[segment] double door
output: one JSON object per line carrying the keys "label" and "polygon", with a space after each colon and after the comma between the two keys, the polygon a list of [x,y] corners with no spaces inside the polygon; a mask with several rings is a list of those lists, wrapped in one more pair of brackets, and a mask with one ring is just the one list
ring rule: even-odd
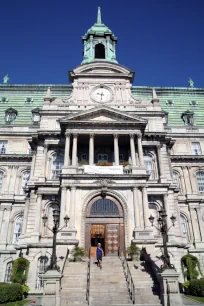
{"label": "double door", "polygon": [[86,229],[86,247],[87,251],[88,251],[90,247],[91,252],[91,256],[95,256],[96,248],[98,243],[101,243],[104,253],[105,256],[118,256],[119,252],[120,251],[124,249],[124,228],[123,224],[112,223],[108,223],[106,224],[87,224]]}

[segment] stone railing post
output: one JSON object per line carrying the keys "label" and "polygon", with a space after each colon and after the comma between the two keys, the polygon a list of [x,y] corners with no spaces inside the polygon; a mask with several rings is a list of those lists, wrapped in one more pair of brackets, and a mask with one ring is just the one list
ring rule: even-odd
{"label": "stone railing post", "polygon": [[178,306],[176,305],[182,306],[183,304],[182,298],[180,294],[179,287],[179,281],[178,281],[180,274],[176,270],[172,269],[167,269],[160,273],[161,280],[160,289],[162,301],[162,305],[165,306]]}
{"label": "stone railing post", "polygon": [[48,270],[44,275],[43,273],[42,277],[44,285],[43,291],[42,306],[60,306],[61,304],[60,298],[61,294],[61,282],[62,274],[59,272],[55,270]]}

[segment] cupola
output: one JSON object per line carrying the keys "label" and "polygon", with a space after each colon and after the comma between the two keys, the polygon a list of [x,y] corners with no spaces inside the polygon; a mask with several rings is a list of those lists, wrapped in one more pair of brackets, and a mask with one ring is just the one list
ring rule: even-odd
{"label": "cupola", "polygon": [[86,64],[95,61],[107,61],[115,63],[117,63],[116,56],[116,48],[117,38],[113,33],[102,21],[101,14],[101,10],[99,6],[98,11],[97,18],[97,22],[88,30],[82,38],[82,39],[84,46],[83,59],[82,64]]}

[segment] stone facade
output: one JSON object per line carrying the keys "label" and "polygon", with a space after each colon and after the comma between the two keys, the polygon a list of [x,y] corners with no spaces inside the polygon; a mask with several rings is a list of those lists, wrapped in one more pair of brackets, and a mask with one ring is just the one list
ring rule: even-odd
{"label": "stone facade", "polygon": [[[124,228],[124,244],[126,248],[132,240],[142,247],[146,247],[153,260],[160,264],[162,240],[157,229],[152,228],[148,218],[151,214],[156,218],[160,209],[164,207],[168,213],[167,223],[171,226],[170,218],[173,213],[177,219],[175,226],[170,228],[168,244],[171,261],[180,273],[180,257],[189,252],[199,257],[202,270],[204,267],[204,127],[200,118],[204,99],[204,90],[193,88],[153,88],[132,86],[135,73],[108,57],[102,58],[103,54],[98,58],[91,53],[91,59],[86,51],[86,62],[69,73],[71,85],[14,85],[4,84],[0,85],[0,120],[1,125],[0,136],[0,281],[9,281],[10,263],[21,254],[30,261],[28,284],[32,292],[42,291],[39,274],[50,259],[52,243],[52,234],[42,225],[42,217],[45,212],[48,216],[48,226],[52,226],[52,209],[58,207],[60,211],[60,226],[63,226],[63,219],[66,214],[70,217],[69,225],[57,236],[57,257],[64,256],[77,244],[86,248],[91,245],[86,227],[97,222],[91,214],[91,204],[95,199],[106,198],[116,203],[121,208]],[[83,37],[84,49],[93,39],[96,47],[97,38],[101,44],[115,38],[105,26],[99,26],[100,34],[96,26]],[[185,100],[187,105],[185,111],[175,114],[174,100],[178,102]],[[187,112],[187,108],[194,108],[194,112]],[[97,223],[104,223],[101,215]],[[97,24],[102,24],[99,14]],[[64,263],[62,259],[59,264],[62,268]],[[12,117],[12,112],[11,108],[15,111]],[[194,105],[195,100],[200,102]],[[182,108],[184,103],[180,102]]]}

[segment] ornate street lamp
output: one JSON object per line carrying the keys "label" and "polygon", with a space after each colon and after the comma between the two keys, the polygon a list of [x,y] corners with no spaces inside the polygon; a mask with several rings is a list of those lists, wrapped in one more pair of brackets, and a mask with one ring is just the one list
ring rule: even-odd
{"label": "ornate street lamp", "polygon": [[48,218],[46,214],[42,217],[42,220],[45,228],[46,226],[53,234],[53,243],[51,259],[50,265],[48,266],[47,270],[58,270],[59,272],[59,266],[57,266],[56,246],[56,241],[57,233],[58,233],[65,227],[67,227],[68,222],[70,218],[66,215],[64,218],[65,225],[59,229],[60,213],[61,212],[57,209],[54,209],[53,212],[53,217],[54,225],[52,229],[47,226],[46,224],[48,220]]}
{"label": "ornate street lamp", "polygon": [[170,216],[171,223],[172,221],[172,226],[170,226],[170,228],[167,228],[167,215],[165,210],[163,209],[159,211],[159,218],[157,219],[159,226],[159,228],[154,225],[154,222],[155,218],[151,215],[149,218],[150,223],[158,230],[160,231],[162,235],[163,241],[164,255],[163,253],[162,259],[164,263],[161,267],[162,270],[167,269],[174,269],[174,265],[172,265],[170,261],[170,257],[168,253],[167,245],[168,239],[168,232],[170,229],[173,226],[175,226],[176,217],[172,214],[171,218]]}

